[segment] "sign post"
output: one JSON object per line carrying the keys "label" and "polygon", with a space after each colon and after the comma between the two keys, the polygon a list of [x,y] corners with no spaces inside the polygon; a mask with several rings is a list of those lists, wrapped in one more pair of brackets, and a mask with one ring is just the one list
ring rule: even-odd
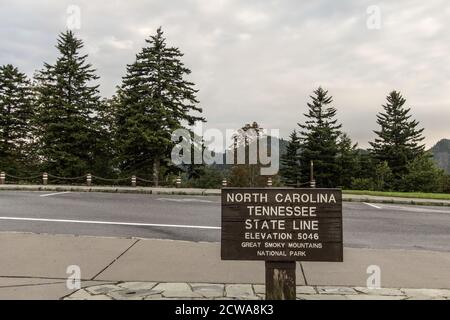
{"label": "sign post", "polygon": [[222,188],[222,215],[221,256],[222,260],[258,260],[265,261],[266,267],[266,299],[296,299],[296,284],[295,275],[296,261],[329,261],[338,262],[343,261],[342,206],[342,193],[340,189],[309,188],[305,189],[279,188]]}
{"label": "sign post", "polygon": [[266,285],[265,289],[266,295],[267,300],[296,300],[296,261],[288,262],[282,262],[266,261],[265,266],[266,278],[265,276]]}

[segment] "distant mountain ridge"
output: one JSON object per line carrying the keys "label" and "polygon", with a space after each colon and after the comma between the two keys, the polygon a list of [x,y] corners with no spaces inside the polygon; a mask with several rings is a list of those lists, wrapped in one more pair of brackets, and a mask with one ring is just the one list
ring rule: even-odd
{"label": "distant mountain ridge", "polygon": [[[281,158],[287,151],[287,147],[289,143],[290,142],[282,138],[272,137],[271,135],[271,139],[277,139],[278,141],[279,147],[279,151],[272,156],[276,157],[277,155]],[[223,164],[213,164],[213,167],[221,171],[226,170],[232,166],[226,164],[226,153],[224,152],[218,152],[218,158],[222,158],[223,160]]]}
{"label": "distant mountain ridge", "polygon": [[450,174],[450,139],[442,139],[434,146],[430,149],[431,154],[432,153],[434,161],[438,166],[446,171],[446,173]]}
{"label": "distant mountain ridge", "polygon": [[[450,139],[442,139],[434,146],[428,151],[433,155],[433,159],[438,167],[442,168],[446,173],[450,174]],[[286,153],[287,146],[289,142],[285,139],[279,138],[279,144],[280,148],[279,153],[280,157]],[[213,165],[217,168],[223,170],[228,166],[224,164],[222,165]],[[369,150],[358,148],[358,151],[363,154],[367,154]],[[225,164],[225,154],[221,154],[223,158]]]}

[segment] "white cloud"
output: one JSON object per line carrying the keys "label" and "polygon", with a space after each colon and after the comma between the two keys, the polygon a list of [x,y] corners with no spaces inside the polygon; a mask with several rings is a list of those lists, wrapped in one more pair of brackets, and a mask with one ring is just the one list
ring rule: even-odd
{"label": "white cloud", "polygon": [[1,0],[0,23],[0,63],[13,63],[30,75],[45,62],[53,62],[57,54],[55,47],[57,34],[65,29],[67,5],[74,3],[81,7],[82,28],[77,32],[84,41],[90,61],[99,72],[102,93],[107,97],[112,94],[125,72],[126,64],[131,63],[149,36],[162,25],[169,45],[177,46],[185,53],[184,62],[193,71],[190,77],[197,85],[200,100],[208,121],[207,126],[221,129],[240,126],[247,122],[258,121],[264,128],[280,128],[282,136],[287,136],[302,118],[309,95],[317,85],[325,85],[333,96],[346,131],[364,147],[373,136],[371,130],[376,129],[375,116],[389,91],[395,89],[402,90],[417,119],[426,127],[428,146],[445,136],[450,138],[450,95],[448,75],[450,71],[450,35],[446,32],[450,26],[450,5],[447,0],[375,1],[381,10],[382,26],[380,30],[368,30],[366,26],[366,8],[374,3],[369,0],[268,1],[188,0],[159,1],[55,0],[38,1],[26,0]]}
{"label": "white cloud", "polygon": [[263,12],[255,10],[243,9],[245,10],[240,10],[236,15],[237,20],[241,23],[247,25],[259,25],[267,23],[269,20],[269,15]]}
{"label": "white cloud", "polygon": [[111,49],[131,49],[133,46],[133,41],[129,40],[119,40],[114,36],[110,36],[106,38],[105,38],[104,42],[111,47],[113,48]]}

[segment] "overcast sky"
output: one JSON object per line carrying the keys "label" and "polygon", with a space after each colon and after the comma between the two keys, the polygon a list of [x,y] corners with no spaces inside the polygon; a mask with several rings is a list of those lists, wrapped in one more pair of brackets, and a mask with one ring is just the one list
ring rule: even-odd
{"label": "overcast sky", "polygon": [[[189,79],[196,83],[204,113],[208,121],[206,128],[230,129],[237,128],[248,122],[256,121],[266,128],[279,128],[284,138],[302,121],[309,95],[320,84],[334,96],[334,104],[346,132],[364,148],[373,137],[372,130],[377,129],[375,121],[387,94],[394,89],[402,91],[415,117],[425,129],[426,143],[429,148],[441,138],[450,138],[450,2],[446,0],[369,1],[361,0],[318,0],[310,1],[288,0],[191,0],[161,1],[31,0],[0,0],[0,64],[12,63],[30,76],[46,62],[53,63],[58,53],[54,47],[58,33],[66,29],[69,5],[77,5],[81,11],[81,28],[75,32],[85,41],[85,51],[100,77],[101,92],[105,96],[112,95],[125,72],[126,64],[131,63],[149,35],[154,33],[158,26],[162,26],[169,45],[177,46],[185,53],[184,62],[193,71]],[[377,30],[377,7],[381,14]]]}

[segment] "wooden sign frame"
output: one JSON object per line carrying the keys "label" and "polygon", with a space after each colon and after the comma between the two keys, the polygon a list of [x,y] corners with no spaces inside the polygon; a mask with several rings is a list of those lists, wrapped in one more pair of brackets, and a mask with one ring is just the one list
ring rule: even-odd
{"label": "wooden sign frame", "polygon": [[221,235],[221,260],[260,260],[266,262],[266,299],[295,299],[295,275],[296,261],[318,261],[343,262],[343,256],[342,189],[320,188],[230,188],[222,188],[222,196],[221,217],[222,222]]}
{"label": "wooden sign frame", "polygon": [[335,189],[249,188],[223,188],[222,193],[222,209],[221,256],[222,260],[305,261],[331,261],[336,262],[343,261],[342,195],[341,189]]}

